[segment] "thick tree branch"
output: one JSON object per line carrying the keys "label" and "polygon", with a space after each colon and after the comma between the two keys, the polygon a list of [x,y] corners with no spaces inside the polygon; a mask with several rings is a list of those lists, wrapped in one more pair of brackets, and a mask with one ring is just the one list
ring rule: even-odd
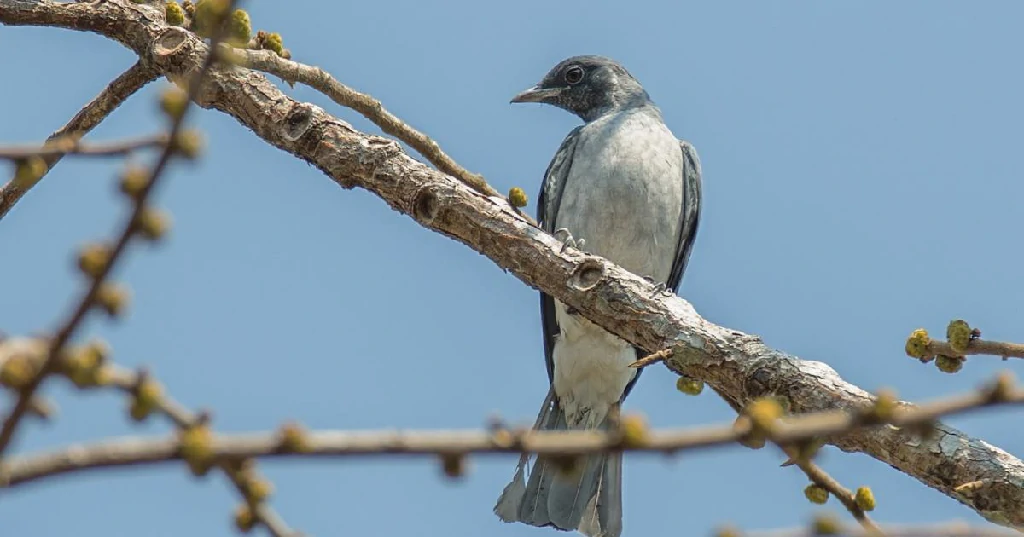
{"label": "thick tree branch", "polygon": [[[129,97],[158,76],[157,72],[140,61],[121,74],[80,110],[69,122],[48,137],[47,141],[62,139],[78,140],[94,128]],[[12,180],[0,188],[0,221],[37,181],[28,185],[20,184]],[[62,158],[64,154],[54,154],[44,157],[48,172]]]}
{"label": "thick tree branch", "polygon": [[353,109],[380,127],[385,133],[395,136],[424,156],[440,170],[462,181],[484,195],[491,196],[499,195],[482,177],[463,168],[444,152],[434,140],[413,128],[383,107],[379,101],[370,95],[359,92],[343,84],[322,69],[286,59],[269,50],[253,50],[239,49],[223,44],[219,47],[223,53],[230,55],[234,63],[275,75],[289,82],[298,82],[316,89],[340,105]]}
{"label": "thick tree branch", "polygon": [[[766,346],[756,337],[706,322],[682,299],[655,294],[652,285],[601,258],[569,249],[562,253],[561,244],[520,217],[504,200],[485,196],[407,156],[394,141],[361,133],[316,106],[290,99],[262,75],[243,68],[213,68],[196,100],[202,106],[228,113],[268,143],[313,164],[345,188],[361,187],[378,195],[394,209],[408,215],[422,225],[471,246],[531,286],[544,291],[577,310],[592,321],[644,349],[673,349],[673,356],[665,361],[668,368],[708,383],[732,405],[742,407],[759,396],[784,395],[794,412],[863,408],[874,404],[869,393],[848,383],[824,363],[805,361]],[[867,453],[965,504],[992,522],[1024,528],[1024,463],[1000,449],[940,423],[933,439],[921,439],[908,430],[889,425],[828,438],[829,442],[846,451]],[[57,26],[98,33],[126,45],[165,74],[176,78],[199,70],[208,47],[182,28],[168,27],[138,5],[116,2],[63,4],[0,0],[0,23]],[[977,481],[987,484],[967,495],[956,490],[960,485]]]}

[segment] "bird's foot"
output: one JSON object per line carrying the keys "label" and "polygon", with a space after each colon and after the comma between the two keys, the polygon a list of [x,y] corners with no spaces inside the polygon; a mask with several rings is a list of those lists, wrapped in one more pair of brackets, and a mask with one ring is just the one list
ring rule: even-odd
{"label": "bird's foot", "polygon": [[660,294],[667,296],[673,295],[675,291],[664,282],[656,282],[653,277],[647,276],[642,277],[650,283],[656,287],[650,296],[655,297]]}
{"label": "bird's foot", "polygon": [[553,234],[555,238],[562,242],[562,247],[560,251],[562,254],[569,247],[582,251],[585,244],[585,239],[575,239],[567,228],[560,228],[555,230]]}

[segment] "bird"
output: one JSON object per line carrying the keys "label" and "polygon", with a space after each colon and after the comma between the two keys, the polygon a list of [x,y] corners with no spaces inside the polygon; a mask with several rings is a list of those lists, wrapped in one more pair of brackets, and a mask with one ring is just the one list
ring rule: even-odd
{"label": "bird", "polygon": [[[603,257],[657,284],[656,291],[676,291],[693,249],[701,214],[701,163],[693,144],[677,139],[665,124],[660,110],[637,79],[616,61],[599,55],[572,56],[556,64],[539,83],[513,96],[511,103],[544,103],[568,111],[584,122],[568,133],[545,171],[537,204],[537,219],[542,229],[560,238],[564,249],[569,246]],[[540,298],[543,346],[550,389],[533,428],[541,430],[609,429],[618,421],[620,406],[637,382],[641,370],[628,366],[645,352],[590,322],[570,308],[541,291]],[[493,512],[503,521],[580,532],[590,537],[618,537],[622,531],[622,452],[587,455],[567,465],[565,460],[540,457],[533,462],[527,482],[523,470],[530,457],[522,455],[513,479],[500,495]]]}

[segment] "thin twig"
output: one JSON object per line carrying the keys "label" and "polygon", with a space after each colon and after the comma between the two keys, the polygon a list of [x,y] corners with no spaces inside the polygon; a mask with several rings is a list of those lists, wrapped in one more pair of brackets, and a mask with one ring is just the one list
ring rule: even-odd
{"label": "thin twig", "polygon": [[628,366],[631,368],[636,368],[640,369],[663,361],[673,355],[673,349],[663,349],[639,359]]}
{"label": "thin twig", "polygon": [[826,490],[833,496],[837,498],[860,525],[874,537],[882,535],[878,526],[857,503],[853,492],[846,488],[842,484],[814,462],[798,456],[793,448],[782,448],[786,453],[811,481]]}
{"label": "thin twig", "polygon": [[[162,395],[156,403],[154,410],[170,419],[179,428],[185,428],[197,422],[200,415],[191,411],[167,395]],[[295,534],[277,513],[263,501],[255,506],[251,506],[256,520],[265,525],[274,537],[289,537]],[[111,364],[106,366],[109,384],[119,389],[126,394],[133,394],[140,382],[142,373],[137,373]],[[241,473],[233,471],[236,461],[220,460],[218,466],[244,498],[247,484],[243,481]],[[0,469],[0,485],[4,479],[4,473]],[[250,473],[256,470],[251,468]]]}
{"label": "thin twig", "polygon": [[[750,433],[749,427],[729,423],[724,425],[650,431],[641,442],[624,444],[622,436],[613,431],[510,431],[502,429],[491,431],[324,431],[308,433],[303,450],[299,453],[282,451],[277,433],[261,433],[216,436],[211,442],[216,457],[231,459],[254,457],[299,456],[320,456],[341,457],[395,455],[436,455],[446,453],[502,453],[556,455],[582,455],[617,450],[641,452],[668,453],[714,447],[738,442]],[[0,474],[11,486],[56,475],[92,469],[154,463],[180,459],[175,438],[135,439],[110,440],[40,455],[15,457],[0,466]],[[1013,391],[995,402],[989,397],[977,397],[974,406],[942,400],[920,406],[897,409],[890,419],[869,423],[855,417],[838,422],[831,412],[792,416],[778,421],[769,432],[769,440],[782,445],[789,445],[874,424],[893,423],[907,425],[928,423],[941,416],[962,412],[993,404],[1024,403],[1024,391]],[[800,466],[814,480],[830,487],[841,500],[852,495],[819,469]],[[954,401],[968,401],[970,396],[951,397]],[[835,427],[840,423],[844,424],[845,430]]]}
{"label": "thin twig", "polygon": [[169,141],[167,134],[162,133],[156,135],[112,142],[86,144],[75,138],[61,138],[48,141],[41,146],[29,147],[0,147],[0,159],[17,160],[35,156],[40,157],[53,157],[71,154],[86,156],[121,156],[141,149],[166,146]]}
{"label": "thin twig", "polygon": [[[109,255],[109,259],[93,279],[67,319],[50,342],[48,354],[42,366],[27,385],[21,389],[16,404],[0,430],[0,459],[10,443],[16,428],[29,408],[32,398],[46,377],[54,372],[59,362],[58,357],[79,326],[94,302],[100,288],[126,249],[138,226],[139,219],[148,198],[161,178],[175,151],[173,143],[165,146],[151,172],[149,179],[138,195],[132,211],[125,223]],[[216,55],[211,53],[206,58],[200,70],[191,80],[188,89],[188,103],[198,93],[203,77],[215,61]],[[169,133],[169,139],[178,140],[185,119],[191,107],[185,106],[180,114],[173,119]],[[214,46],[226,32],[224,24],[218,24],[216,32],[211,41]],[[230,0],[226,13],[230,13],[237,0]]]}
{"label": "thin twig", "polygon": [[[116,78],[88,103],[67,123],[48,137],[47,141],[62,139],[77,139],[82,137],[93,129],[126,100],[144,86],[157,78],[158,74],[152,67],[138,61]],[[11,181],[0,187],[0,221],[4,218],[12,208],[37,181],[30,183]],[[44,158],[48,172],[64,155],[56,154]]]}
{"label": "thin twig", "polygon": [[355,110],[378,126],[385,132],[400,139],[425,157],[441,171],[456,178],[486,196],[501,196],[482,177],[463,168],[442,150],[436,141],[410,126],[384,108],[380,101],[370,95],[359,92],[341,83],[321,68],[282,58],[271,50],[257,50],[237,49],[223,44],[220,49],[233,57],[236,62],[246,67],[275,75],[289,82],[299,82],[319,91],[340,105]]}
{"label": "thin twig", "polygon": [[[986,526],[972,526],[963,522],[957,521],[943,524],[925,525],[902,525],[890,524],[879,526],[879,530],[887,537],[1019,537],[1020,533],[1001,528]],[[789,528],[791,529],[767,530],[746,532],[736,531],[730,534],[736,537],[819,537],[823,534],[811,528]],[[827,534],[837,537],[874,537],[878,535],[870,530],[852,527],[839,527],[836,533]]]}
{"label": "thin twig", "polygon": [[1005,359],[1010,357],[1019,358],[1024,358],[1024,344],[976,339],[971,340],[968,345],[966,350],[962,352],[956,352],[948,342],[939,340],[931,339],[927,348],[930,356],[940,355],[951,356],[976,355],[989,355],[1001,357]]}

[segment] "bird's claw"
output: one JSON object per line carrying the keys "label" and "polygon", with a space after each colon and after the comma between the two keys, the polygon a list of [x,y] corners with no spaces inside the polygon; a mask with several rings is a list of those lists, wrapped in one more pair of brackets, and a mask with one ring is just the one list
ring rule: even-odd
{"label": "bird's claw", "polygon": [[571,247],[582,251],[585,244],[585,239],[575,239],[567,228],[558,228],[553,234],[558,240],[562,242],[562,247],[560,251],[563,254],[567,248]]}
{"label": "bird's claw", "polygon": [[673,288],[668,287],[666,283],[662,282],[656,282],[653,277],[648,276],[644,276],[644,279],[655,287],[651,295],[652,297],[656,297],[659,294],[663,294],[666,296],[671,296],[674,292]]}

